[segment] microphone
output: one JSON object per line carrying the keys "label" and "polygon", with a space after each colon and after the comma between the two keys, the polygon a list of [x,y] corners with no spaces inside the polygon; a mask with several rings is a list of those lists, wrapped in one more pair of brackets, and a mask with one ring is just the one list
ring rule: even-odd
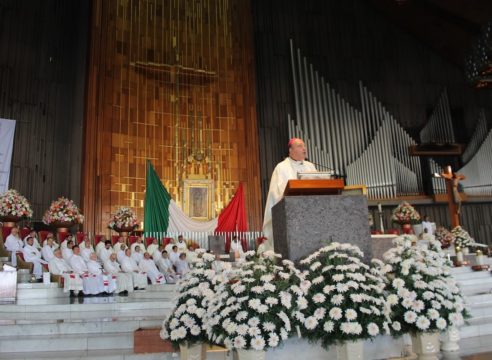
{"label": "microphone", "polygon": [[336,170],[329,167],[325,165],[310,161],[307,157],[305,160],[310,162],[318,168],[318,169],[329,172],[332,172],[334,177],[338,179],[342,178],[345,179],[346,177],[339,174]]}

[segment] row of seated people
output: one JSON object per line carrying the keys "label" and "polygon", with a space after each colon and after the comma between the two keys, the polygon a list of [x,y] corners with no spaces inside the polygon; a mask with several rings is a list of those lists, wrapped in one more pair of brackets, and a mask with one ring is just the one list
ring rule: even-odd
{"label": "row of seated people", "polygon": [[[47,236],[40,252],[39,243],[33,232],[22,241],[18,235],[18,229],[14,227],[5,242],[5,247],[14,254],[20,250],[23,255],[24,259],[34,264],[33,273],[40,280],[43,270],[43,265],[48,267],[51,273],[63,277],[65,291],[82,291],[86,294],[109,293],[116,291],[126,293],[131,291],[135,288],[146,288],[148,279],[151,283],[173,283],[189,269],[186,259],[186,253],[178,253],[178,246],[173,246],[170,254],[164,249],[160,249],[156,241],[149,245],[149,249],[146,251],[141,239],[128,248],[124,238],[120,239],[113,247],[110,241],[98,244],[95,251],[89,239],[85,239],[80,245],[76,245],[71,237],[66,238],[59,246],[52,236]],[[14,266],[16,256],[12,256]],[[152,257],[148,251],[152,251]]]}

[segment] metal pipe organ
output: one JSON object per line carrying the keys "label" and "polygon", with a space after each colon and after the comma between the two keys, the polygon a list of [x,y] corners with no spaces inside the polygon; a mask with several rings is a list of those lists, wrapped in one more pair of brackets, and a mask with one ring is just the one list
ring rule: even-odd
{"label": "metal pipe organ", "polygon": [[492,196],[492,130],[487,131],[487,123],[484,110],[481,110],[475,131],[462,157],[463,161],[470,159],[458,172],[466,176],[466,179],[460,182],[465,192],[469,195],[488,196]]}
{"label": "metal pipe organ", "polygon": [[310,159],[321,170],[328,168],[333,169],[339,174],[347,177],[347,184],[366,184],[370,198],[377,199],[423,193],[422,174],[419,159],[408,155],[408,147],[416,143],[368,89],[360,82],[361,110],[352,106],[336,92],[301,54],[299,49],[295,50],[292,39],[290,44],[296,119],[288,115],[289,135],[302,138],[306,142]]}
{"label": "metal pipe organ", "polygon": [[429,120],[420,133],[420,137],[421,143],[454,143],[455,139],[452,122],[450,106],[446,89],[444,89],[437,103]]}

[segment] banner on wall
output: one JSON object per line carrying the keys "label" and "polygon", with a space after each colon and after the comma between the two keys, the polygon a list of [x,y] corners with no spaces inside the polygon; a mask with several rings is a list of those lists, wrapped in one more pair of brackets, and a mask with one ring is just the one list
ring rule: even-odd
{"label": "banner on wall", "polygon": [[15,120],[3,119],[0,118],[0,194],[1,194],[8,190],[13,147],[14,138],[16,121]]}

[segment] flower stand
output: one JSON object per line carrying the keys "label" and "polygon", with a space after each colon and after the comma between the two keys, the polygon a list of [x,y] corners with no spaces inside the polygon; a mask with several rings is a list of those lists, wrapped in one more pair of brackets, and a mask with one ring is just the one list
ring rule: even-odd
{"label": "flower stand", "polygon": [[458,328],[454,326],[450,326],[447,330],[447,331],[442,333],[440,338],[441,342],[441,350],[447,352],[455,352],[459,351],[460,348],[458,343],[460,339],[460,335],[459,330]]}
{"label": "flower stand", "polygon": [[348,341],[336,346],[337,360],[362,360],[363,358],[364,343],[361,339],[357,341],[353,342]]}
{"label": "flower stand", "polygon": [[438,355],[440,351],[439,333],[423,333],[411,334],[412,338],[413,350],[417,355],[419,360],[438,360]]}
{"label": "flower stand", "polygon": [[206,359],[206,350],[204,344],[205,343],[196,343],[190,346],[186,343],[182,343],[181,345],[180,343],[180,359],[183,360],[202,360]]}
{"label": "flower stand", "polygon": [[265,360],[266,356],[266,351],[248,350],[239,349],[241,350],[236,350],[237,352],[237,359],[240,360]]}

